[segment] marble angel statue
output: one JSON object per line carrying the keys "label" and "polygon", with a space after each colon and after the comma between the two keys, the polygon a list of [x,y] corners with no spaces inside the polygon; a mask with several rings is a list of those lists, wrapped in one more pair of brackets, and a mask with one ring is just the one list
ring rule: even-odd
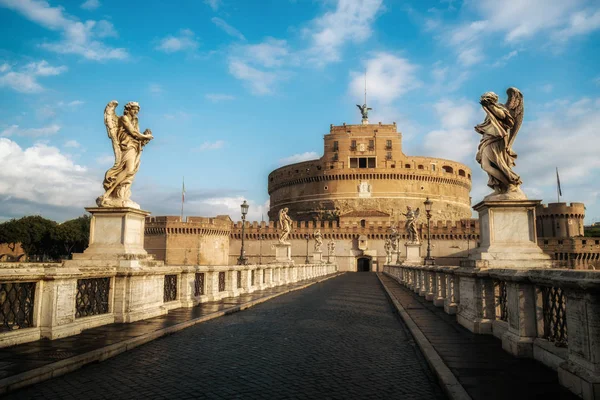
{"label": "marble angel statue", "polygon": [[318,229],[314,231],[313,235],[315,240],[314,247],[314,251],[317,252],[321,252],[321,247],[323,243],[322,236],[322,235],[319,229]]}
{"label": "marble angel statue", "polygon": [[522,93],[516,88],[511,87],[507,89],[508,100],[505,105],[498,102],[499,98],[495,93],[491,92],[484,93],[480,99],[480,103],[486,114],[484,122],[476,126],[475,131],[482,135],[476,156],[476,160],[489,177],[487,185],[495,191],[486,197],[485,200],[526,199],[525,195],[520,188],[522,182],[519,176],[512,169],[515,165],[517,154],[513,151],[512,146],[523,120],[524,106]]}
{"label": "marble angel statue", "polygon": [[411,206],[407,206],[407,212],[402,214],[406,217],[405,230],[408,236],[409,243],[420,243],[416,223],[416,222],[420,214],[420,209],[418,208],[413,211]]}
{"label": "marble angel statue", "polygon": [[103,195],[97,198],[96,202],[99,207],[130,207],[140,209],[139,205],[130,200],[131,192],[130,187],[139,168],[142,149],[153,138],[151,130],[147,129],[141,134],[137,116],[141,106],[136,102],[130,102],[125,105],[123,115],[119,117],[114,111],[119,102],[112,100],[106,107],[104,113],[104,119],[108,135],[112,142],[115,159],[114,165],[106,172],[103,184],[105,191]]}
{"label": "marble angel statue", "polygon": [[288,207],[280,209],[279,214],[279,218],[278,222],[279,230],[281,231],[279,241],[282,244],[291,244],[287,240],[292,228],[292,220],[287,213],[288,213]]}

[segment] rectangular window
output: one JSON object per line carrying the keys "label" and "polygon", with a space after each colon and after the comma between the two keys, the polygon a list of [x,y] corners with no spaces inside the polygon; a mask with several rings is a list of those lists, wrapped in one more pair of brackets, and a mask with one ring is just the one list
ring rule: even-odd
{"label": "rectangular window", "polygon": [[371,151],[374,150],[374,140],[369,140],[369,144],[368,149],[369,150]]}
{"label": "rectangular window", "polygon": [[582,245],[586,245],[587,243],[587,241],[586,240],[582,240]]}
{"label": "rectangular window", "polygon": [[334,141],[333,144],[333,151],[338,151],[339,149],[338,145],[339,147],[338,141]]}
{"label": "rectangular window", "polygon": [[392,154],[391,152],[387,152],[386,155],[386,160],[392,160]]}
{"label": "rectangular window", "polygon": [[436,171],[436,165],[435,164],[431,164],[431,169],[432,171]]}
{"label": "rectangular window", "polygon": [[354,150],[352,151],[356,150],[356,140],[352,140],[351,143],[351,150]]}
{"label": "rectangular window", "polygon": [[386,140],[386,150],[391,150],[392,148],[392,140]]}
{"label": "rectangular window", "polygon": [[350,158],[350,168],[376,168],[376,158],[374,157],[354,157]]}

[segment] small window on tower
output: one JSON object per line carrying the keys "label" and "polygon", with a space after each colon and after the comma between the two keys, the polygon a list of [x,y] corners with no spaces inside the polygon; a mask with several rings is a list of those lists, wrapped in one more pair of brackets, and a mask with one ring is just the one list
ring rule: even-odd
{"label": "small window on tower", "polygon": [[339,149],[339,145],[338,141],[334,141],[333,144],[333,151],[338,151]]}
{"label": "small window on tower", "polygon": [[354,150],[352,151],[356,150],[356,140],[352,140],[351,143],[351,150]]}

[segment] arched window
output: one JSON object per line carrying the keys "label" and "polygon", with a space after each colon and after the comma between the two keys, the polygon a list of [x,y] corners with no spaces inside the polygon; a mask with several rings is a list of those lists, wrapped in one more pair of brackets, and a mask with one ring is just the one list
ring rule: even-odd
{"label": "arched window", "polygon": [[465,171],[462,169],[460,169],[458,173],[459,175],[460,176],[465,177],[466,175]]}
{"label": "arched window", "polygon": [[449,166],[443,166],[442,169],[447,173],[453,173],[453,168]]}
{"label": "arched window", "polygon": [[405,168],[410,169],[411,168],[411,164],[405,164]]}
{"label": "arched window", "polygon": [[418,169],[421,170],[425,169],[424,168],[424,166],[422,165],[418,165]]}
{"label": "arched window", "polygon": [[364,228],[366,226],[366,222],[363,218],[361,221],[360,219],[360,226]]}

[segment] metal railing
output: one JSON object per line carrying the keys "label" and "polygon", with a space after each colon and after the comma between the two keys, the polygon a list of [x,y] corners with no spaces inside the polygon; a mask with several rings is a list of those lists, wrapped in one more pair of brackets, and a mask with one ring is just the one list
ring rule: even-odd
{"label": "metal railing", "polygon": [[567,300],[562,289],[554,287],[541,287],[542,301],[542,307],[544,326],[544,337],[549,341],[554,342],[557,347],[567,347],[568,341],[567,333],[566,302]]}
{"label": "metal railing", "polygon": [[195,292],[194,290],[194,295],[196,296],[200,296],[205,294],[205,283],[204,285],[205,279],[205,274],[203,273],[195,273],[194,286]]}
{"label": "metal railing", "polygon": [[494,284],[495,300],[496,312],[495,318],[502,321],[508,321],[507,300],[507,291],[506,282],[498,280],[494,280]]}
{"label": "metal railing", "polygon": [[77,281],[76,308],[75,317],[79,318],[88,316],[105,314],[109,312],[109,301],[110,279],[109,277],[101,278],[79,279]]}
{"label": "metal railing", "polygon": [[164,280],[164,303],[177,300],[177,275],[165,275]]}
{"label": "metal railing", "polygon": [[33,326],[33,318],[36,282],[19,282],[15,283],[0,283],[0,315],[1,321],[0,328],[0,332],[11,331],[24,328],[28,328]]}
{"label": "metal railing", "polygon": [[220,292],[225,291],[226,281],[225,272],[219,272],[218,279],[218,291]]}

